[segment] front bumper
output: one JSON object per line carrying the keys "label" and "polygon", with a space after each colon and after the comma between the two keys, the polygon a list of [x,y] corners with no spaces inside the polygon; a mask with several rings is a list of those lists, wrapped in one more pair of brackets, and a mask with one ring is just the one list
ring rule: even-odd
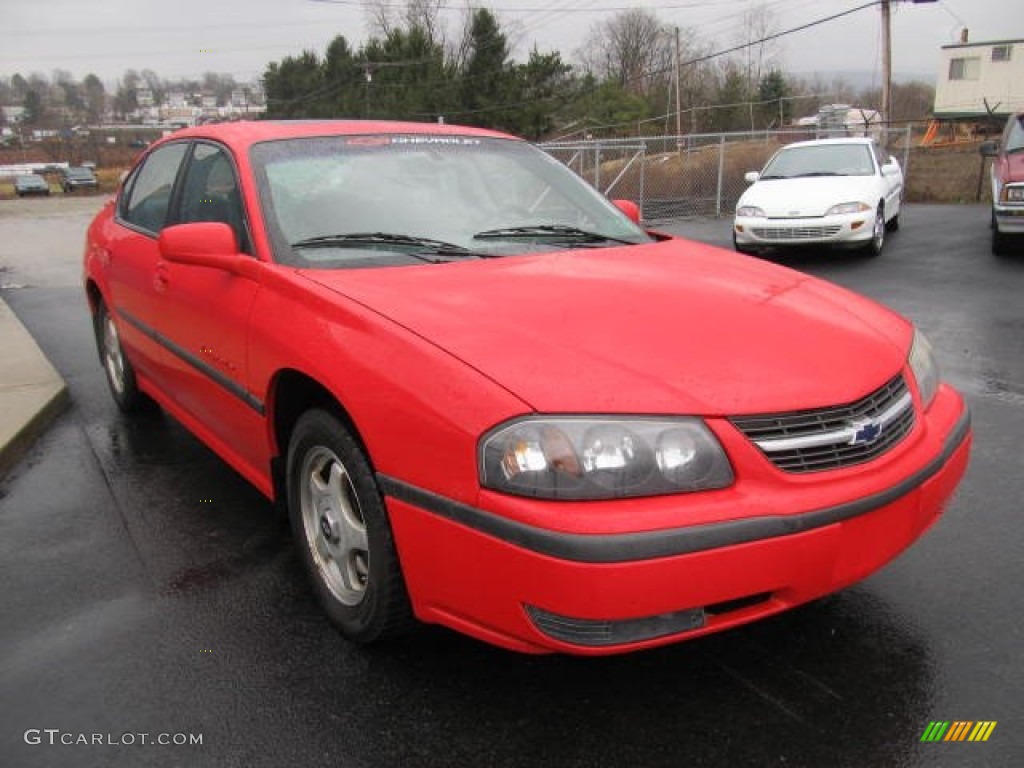
{"label": "front bumper", "polygon": [[[766,465],[747,470],[740,462],[734,488],[682,497],[555,505],[482,493],[476,506],[464,505],[379,474],[409,591],[417,616],[513,650],[536,653],[610,654],[665,644],[746,623],[836,591],[869,575],[907,548],[937,519],[966,469],[971,439],[968,413],[959,395],[944,385],[927,415],[901,445],[863,467],[795,478]],[[697,520],[695,524],[636,530],[644,504],[659,521],[673,507],[677,520]],[[575,531],[537,524],[552,505],[572,517]],[[767,495],[760,478],[774,479],[775,492]]]}
{"label": "front bumper", "polygon": [[993,206],[994,218],[997,229],[1002,234],[1019,234],[1024,233],[1024,205],[1019,204],[1017,205],[997,204]]}
{"label": "front bumper", "polygon": [[825,245],[854,247],[865,245],[871,240],[875,213],[870,211],[860,213],[812,218],[787,219],[783,218],[737,217],[734,221],[734,235],[738,245],[761,248],[774,247],[787,247],[805,245]]}

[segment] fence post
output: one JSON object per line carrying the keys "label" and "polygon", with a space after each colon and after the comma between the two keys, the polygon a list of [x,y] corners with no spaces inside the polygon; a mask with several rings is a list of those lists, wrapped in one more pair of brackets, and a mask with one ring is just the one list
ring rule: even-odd
{"label": "fence post", "polygon": [[600,192],[600,143],[595,141],[594,152],[595,161],[594,170],[594,188]]}
{"label": "fence post", "polygon": [[647,147],[647,141],[642,141],[640,173],[639,194],[640,217],[643,222],[644,216],[643,212],[645,196],[646,192],[645,187],[646,165]]}
{"label": "fence post", "polygon": [[908,186],[909,172],[909,163],[912,140],[912,126],[908,123],[905,128],[903,173],[904,179],[904,187],[903,196],[905,200]]}
{"label": "fence post", "polygon": [[718,164],[717,186],[716,197],[716,218],[721,218],[724,168],[725,139],[725,135],[720,136]]}

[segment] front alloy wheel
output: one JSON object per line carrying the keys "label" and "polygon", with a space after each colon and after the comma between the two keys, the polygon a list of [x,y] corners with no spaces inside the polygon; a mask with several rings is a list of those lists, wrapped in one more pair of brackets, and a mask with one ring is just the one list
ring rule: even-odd
{"label": "front alloy wheel", "polygon": [[880,205],[876,212],[876,216],[874,222],[871,240],[865,250],[868,256],[878,256],[881,252],[885,241],[886,225],[885,221],[884,208]]}
{"label": "front alloy wheel", "polygon": [[292,530],[304,565],[322,607],[344,636],[353,641],[367,643],[401,633],[412,624],[412,614],[384,504],[368,461],[352,434],[333,414],[322,410],[309,410],[298,421],[290,439],[287,464],[288,504]]}

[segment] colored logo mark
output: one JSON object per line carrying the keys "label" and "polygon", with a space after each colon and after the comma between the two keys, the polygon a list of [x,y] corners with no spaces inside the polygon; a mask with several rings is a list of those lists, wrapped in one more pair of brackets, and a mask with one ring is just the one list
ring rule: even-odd
{"label": "colored logo mark", "polygon": [[940,741],[955,742],[969,741],[976,742],[988,741],[998,721],[931,721],[920,739],[923,742],[936,742]]}

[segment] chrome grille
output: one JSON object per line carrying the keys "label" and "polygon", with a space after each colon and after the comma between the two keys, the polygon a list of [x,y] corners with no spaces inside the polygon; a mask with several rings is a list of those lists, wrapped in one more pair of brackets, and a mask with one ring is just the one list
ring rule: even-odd
{"label": "chrome grille", "polygon": [[758,415],[733,418],[731,422],[751,440],[779,468],[787,472],[802,473],[839,468],[867,462],[890,449],[909,433],[914,423],[914,411],[910,393],[901,374],[877,390],[852,404],[780,414]]}
{"label": "chrome grille", "polygon": [[752,227],[753,234],[762,240],[813,240],[833,237],[839,233],[842,225],[830,225],[828,226],[768,227]]}

